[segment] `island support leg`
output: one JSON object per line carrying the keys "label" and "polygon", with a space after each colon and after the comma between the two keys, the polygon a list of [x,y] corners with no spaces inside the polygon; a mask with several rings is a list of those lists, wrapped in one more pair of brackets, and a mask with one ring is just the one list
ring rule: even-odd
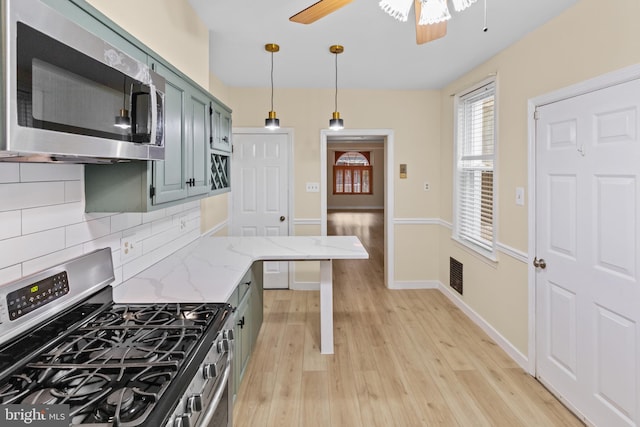
{"label": "island support leg", "polygon": [[332,260],[320,261],[320,312],[321,346],[321,354],[334,354],[333,335],[333,306],[332,283]]}

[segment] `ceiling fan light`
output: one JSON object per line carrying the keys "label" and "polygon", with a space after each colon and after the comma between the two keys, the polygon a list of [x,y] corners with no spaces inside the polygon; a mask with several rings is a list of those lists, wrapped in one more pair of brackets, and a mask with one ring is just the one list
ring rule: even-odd
{"label": "ceiling fan light", "polygon": [[414,0],[380,0],[379,5],[381,9],[396,19],[402,22],[406,22],[412,5]]}
{"label": "ceiling fan light", "polygon": [[435,24],[449,20],[451,17],[446,0],[421,0],[422,4],[420,16],[419,25],[430,25]]}
{"label": "ceiling fan light", "polygon": [[464,10],[470,6],[478,0],[452,0],[453,5],[456,12],[459,12]]}

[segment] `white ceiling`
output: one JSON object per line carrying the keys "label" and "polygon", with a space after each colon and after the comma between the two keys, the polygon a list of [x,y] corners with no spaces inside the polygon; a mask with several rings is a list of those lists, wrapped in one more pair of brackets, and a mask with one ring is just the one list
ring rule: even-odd
{"label": "white ceiling", "polygon": [[287,18],[317,1],[311,0],[266,1],[262,0],[188,0],[210,29],[210,69],[225,85],[237,87],[270,87],[270,54],[264,50],[265,43],[278,43],[281,51],[274,54],[274,87],[294,87],[333,88],[335,83],[334,55],[329,52],[329,45],[344,44],[345,52],[338,57],[338,88],[415,89],[439,89],[473,68],[563,11],[578,0],[487,0],[488,32],[482,32],[485,0],[479,0],[464,12],[456,13],[450,4],[452,18],[448,23],[448,33],[444,38],[422,45],[416,45],[413,11],[407,23],[397,21],[380,9],[377,0],[357,0],[308,26],[290,22]]}

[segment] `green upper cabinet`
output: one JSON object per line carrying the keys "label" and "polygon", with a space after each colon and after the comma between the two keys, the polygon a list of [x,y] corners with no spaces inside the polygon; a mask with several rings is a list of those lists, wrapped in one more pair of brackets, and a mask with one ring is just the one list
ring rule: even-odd
{"label": "green upper cabinet", "polygon": [[209,190],[209,145],[212,138],[211,125],[211,101],[207,96],[195,88],[191,88],[187,101],[187,175],[189,185],[187,188],[189,196],[207,194]]}
{"label": "green upper cabinet", "polygon": [[229,153],[231,152],[231,112],[227,108],[216,102],[213,102],[213,115],[212,119],[213,133],[213,138],[211,142],[211,149]]}
{"label": "green upper cabinet", "polygon": [[184,81],[176,74],[158,62],[151,62],[152,68],[166,80],[165,93],[165,160],[153,162],[153,204],[159,204],[184,199],[188,194],[188,180],[186,166],[187,152],[185,143],[187,135],[186,123],[188,119],[187,115],[188,111],[185,107],[190,96]]}

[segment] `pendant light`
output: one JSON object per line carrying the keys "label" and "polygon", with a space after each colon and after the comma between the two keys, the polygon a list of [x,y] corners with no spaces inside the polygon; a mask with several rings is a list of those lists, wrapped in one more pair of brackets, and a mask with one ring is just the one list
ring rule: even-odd
{"label": "pendant light", "polygon": [[333,53],[335,57],[335,109],[332,115],[332,119],[330,119],[329,126],[330,130],[340,130],[344,128],[344,124],[343,119],[340,118],[340,114],[338,111],[338,101],[337,103],[338,95],[338,73],[337,56],[343,52],[344,52],[344,47],[340,45],[332,45],[329,49],[331,53]]}
{"label": "pendant light", "polygon": [[271,53],[271,72],[270,76],[271,88],[271,109],[268,114],[268,118],[265,119],[265,128],[274,130],[275,129],[279,129],[279,120],[276,116],[276,113],[273,108],[273,54],[279,51],[279,45],[274,43],[270,43],[265,45],[265,50]]}
{"label": "pendant light", "polygon": [[123,107],[119,111],[119,115],[115,117],[115,121],[114,126],[123,129],[131,129],[131,122],[128,110],[124,107],[126,107],[126,77],[125,75],[123,86]]}

